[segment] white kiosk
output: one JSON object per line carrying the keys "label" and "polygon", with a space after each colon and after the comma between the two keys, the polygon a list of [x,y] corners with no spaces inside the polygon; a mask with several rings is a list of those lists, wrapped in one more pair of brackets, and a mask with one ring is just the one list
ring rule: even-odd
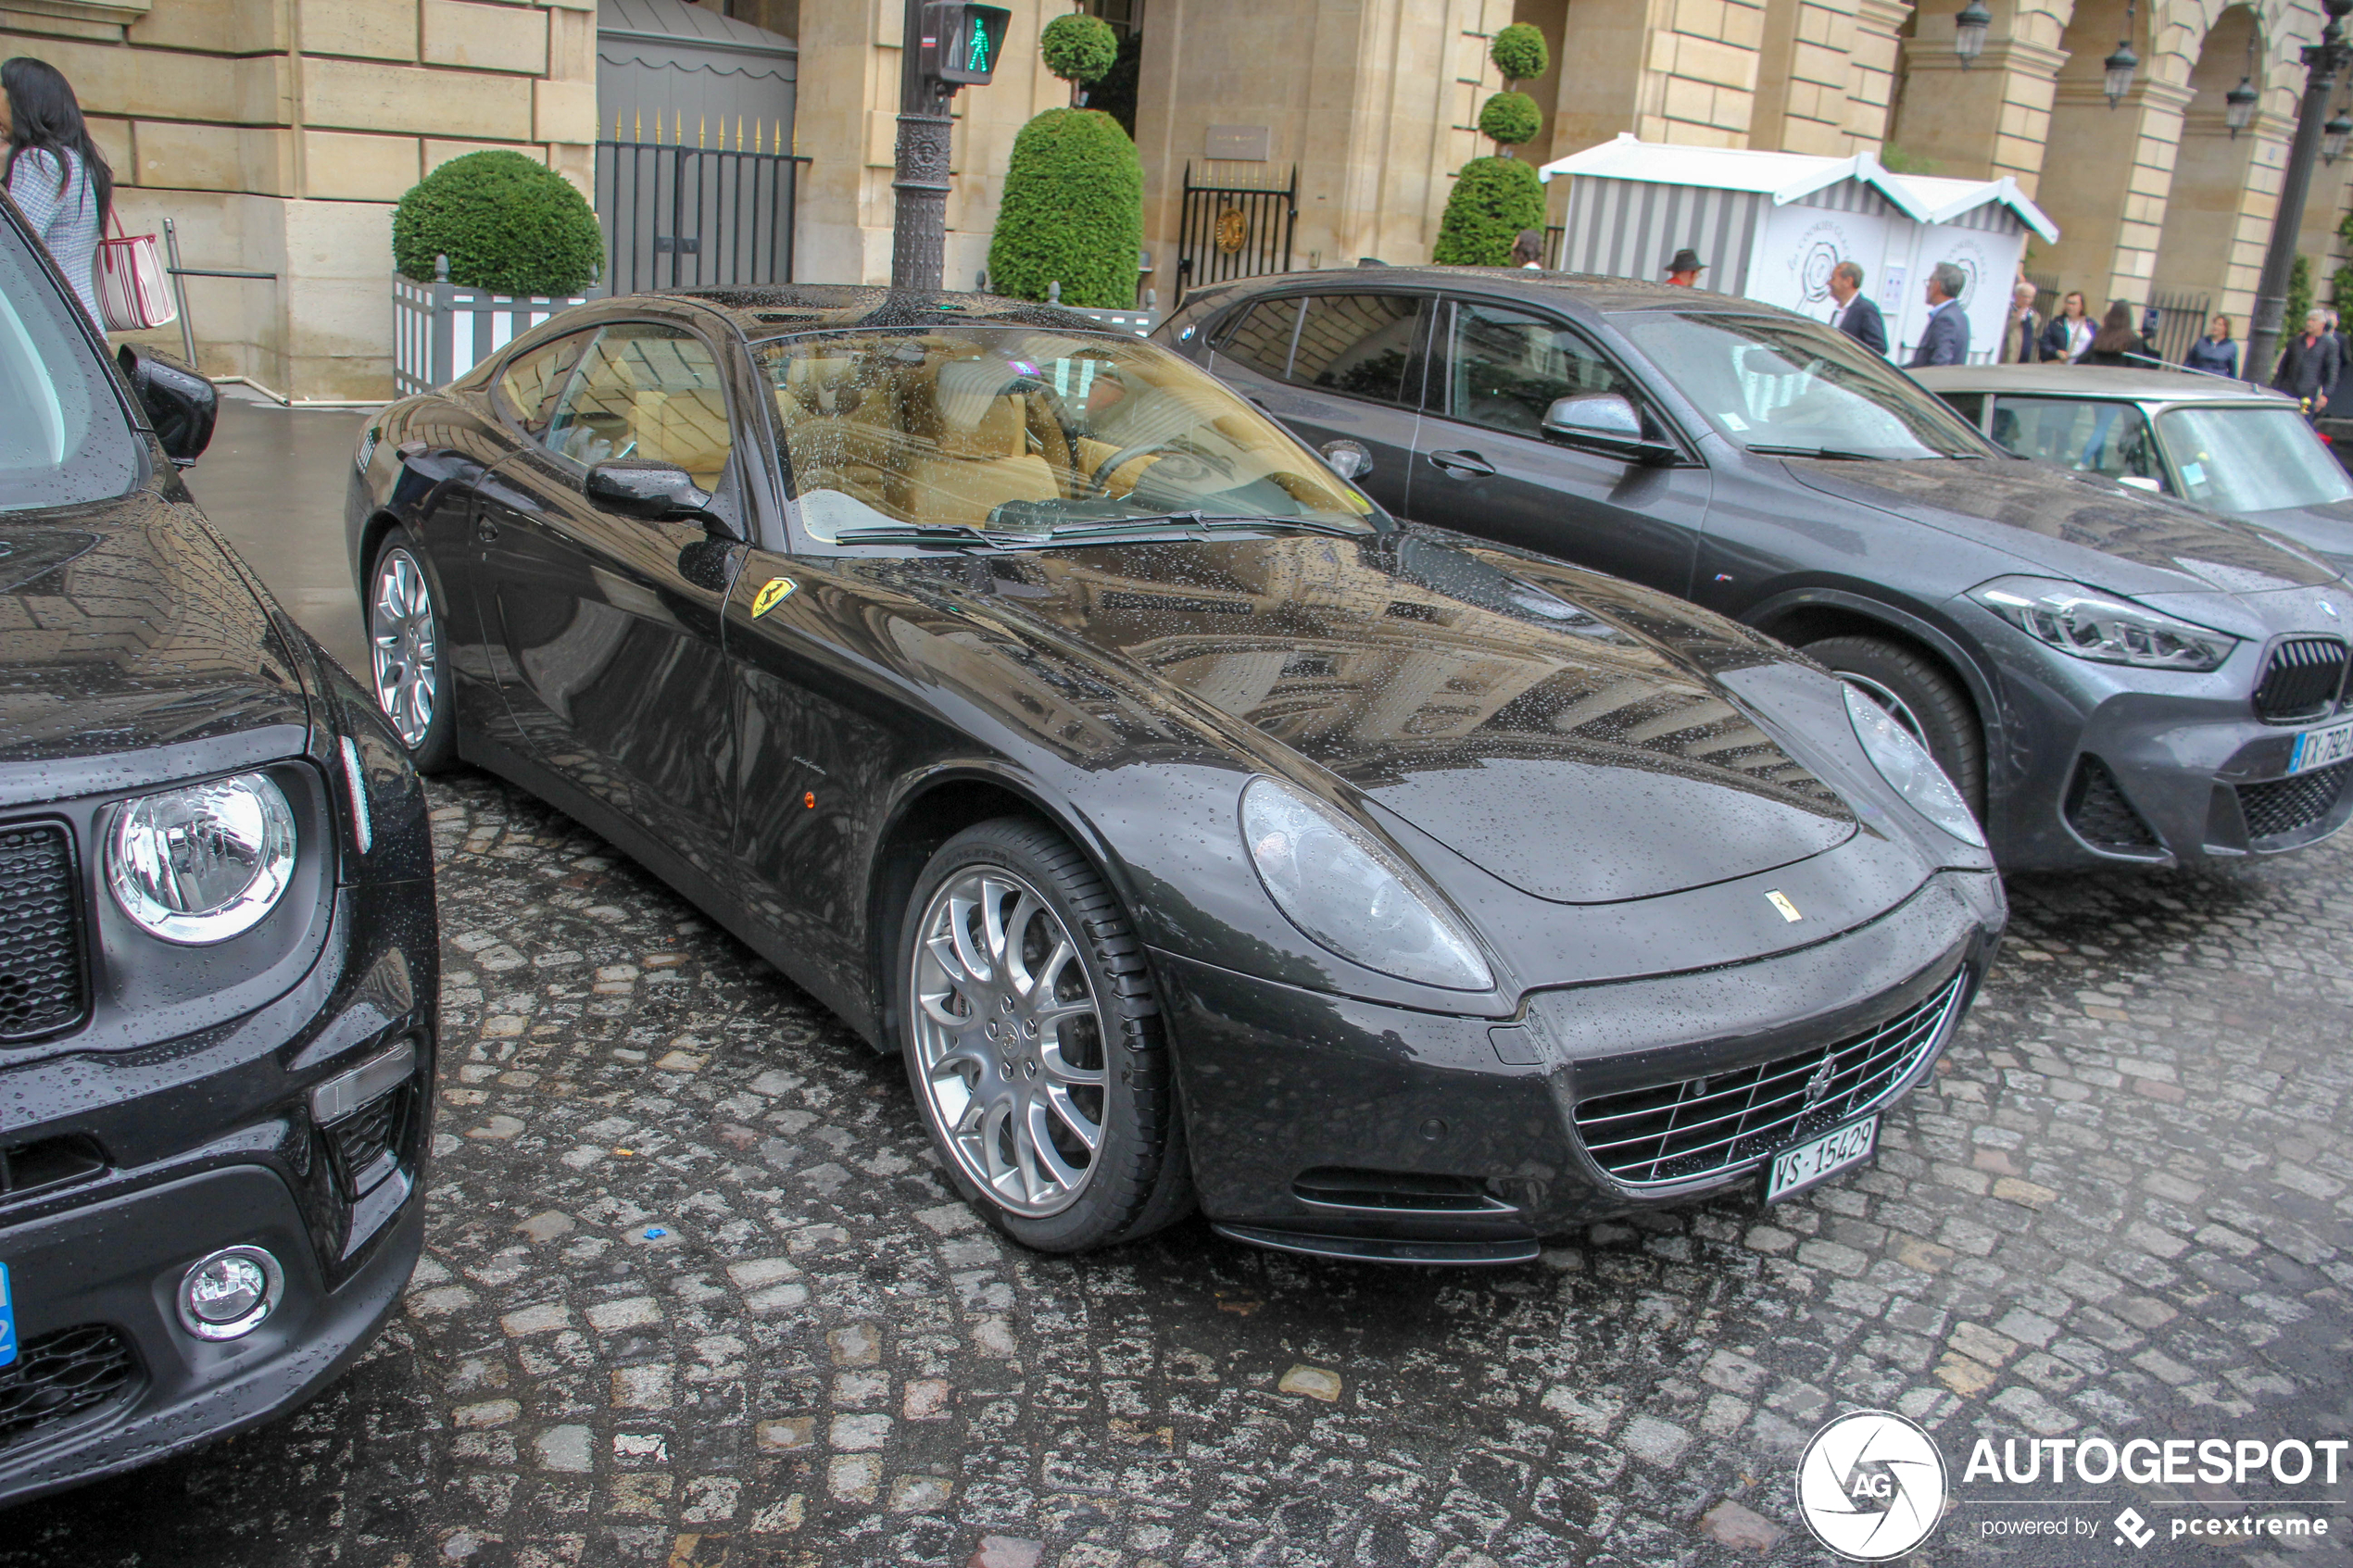
{"label": "white kiosk", "polygon": [[1991,360],[2007,320],[2010,284],[2020,273],[2029,233],[2054,243],[2058,231],[2010,179],[1971,181],[1890,172],[1868,151],[1847,157],[1652,144],[1623,133],[1612,141],[1541,167],[1539,178],[1572,177],[1560,264],[1566,270],[1655,281],[1675,251],[1688,245],[1708,265],[1702,286],[1780,306],[1820,320],[1831,318],[1830,273],[1838,261],[1854,260],[1885,315],[1896,361],[1906,360],[1925,326],[1925,277],[1939,261],[1957,264],[1970,281],[1961,297],[1969,320],[1972,362]]}

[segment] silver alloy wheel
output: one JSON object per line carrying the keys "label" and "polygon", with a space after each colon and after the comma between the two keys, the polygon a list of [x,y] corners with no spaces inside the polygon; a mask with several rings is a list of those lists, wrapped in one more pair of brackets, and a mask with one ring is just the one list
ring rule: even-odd
{"label": "silver alloy wheel", "polygon": [[1859,691],[1873,703],[1883,710],[1925,750],[1931,750],[1927,734],[1913,709],[1884,684],[1869,678],[1848,671],[1836,671],[1841,679]]}
{"label": "silver alloy wheel", "polygon": [[430,590],[421,566],[406,549],[394,547],[378,563],[370,609],[371,660],[378,704],[409,749],[421,746],[431,728],[435,709],[434,677],[437,655],[437,633]]}
{"label": "silver alloy wheel", "polygon": [[910,972],[910,1012],[922,1086],[947,1143],[963,1173],[1012,1214],[1037,1219],[1060,1212],[1077,1200],[1094,1173],[1103,1137],[1107,1030],[1088,972],[1070,933],[1041,894],[1021,876],[1000,865],[963,868],[933,896],[923,915]]}

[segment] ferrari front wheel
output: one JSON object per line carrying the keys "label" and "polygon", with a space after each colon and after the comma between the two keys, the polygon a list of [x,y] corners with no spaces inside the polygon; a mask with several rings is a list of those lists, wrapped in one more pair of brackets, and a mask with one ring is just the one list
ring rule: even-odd
{"label": "ferrari front wheel", "polygon": [[949,840],[924,869],[908,906],[900,946],[898,1013],[908,1077],[938,1151],[958,1191],[1010,1236],[1042,1251],[1077,1251],[1139,1236],[1172,1222],[1190,1208],[1190,1173],[1153,986],[1142,949],[1118,900],[1076,847],[1044,824],[1009,817],[977,824]]}

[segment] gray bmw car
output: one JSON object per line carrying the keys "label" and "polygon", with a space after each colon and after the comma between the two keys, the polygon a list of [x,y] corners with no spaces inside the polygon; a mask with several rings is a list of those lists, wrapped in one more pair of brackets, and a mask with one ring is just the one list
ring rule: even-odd
{"label": "gray bmw car", "polygon": [[1681,288],[1516,270],[1368,268],[1266,278],[1195,295],[1154,332],[1276,416],[1396,514],[1546,553],[1678,594],[1799,646],[1870,696],[1927,746],[1980,814],[2003,866],[2013,871],[2116,862],[2165,865],[2294,850],[2336,832],[2353,813],[2353,716],[2345,693],[2352,591],[2332,564],[2266,533],[2116,482],[2010,456],[1882,359],[1826,327],[1767,305]]}

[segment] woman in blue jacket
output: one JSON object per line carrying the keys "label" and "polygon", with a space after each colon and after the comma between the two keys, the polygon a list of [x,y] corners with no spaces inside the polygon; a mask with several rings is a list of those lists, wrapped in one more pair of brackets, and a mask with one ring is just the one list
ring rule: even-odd
{"label": "woman in blue jacket", "polygon": [[2207,333],[2194,342],[2186,352],[2183,362],[2186,368],[2235,379],[2238,374],[2239,346],[2231,337],[2232,322],[2227,316],[2218,315],[2213,318]]}

